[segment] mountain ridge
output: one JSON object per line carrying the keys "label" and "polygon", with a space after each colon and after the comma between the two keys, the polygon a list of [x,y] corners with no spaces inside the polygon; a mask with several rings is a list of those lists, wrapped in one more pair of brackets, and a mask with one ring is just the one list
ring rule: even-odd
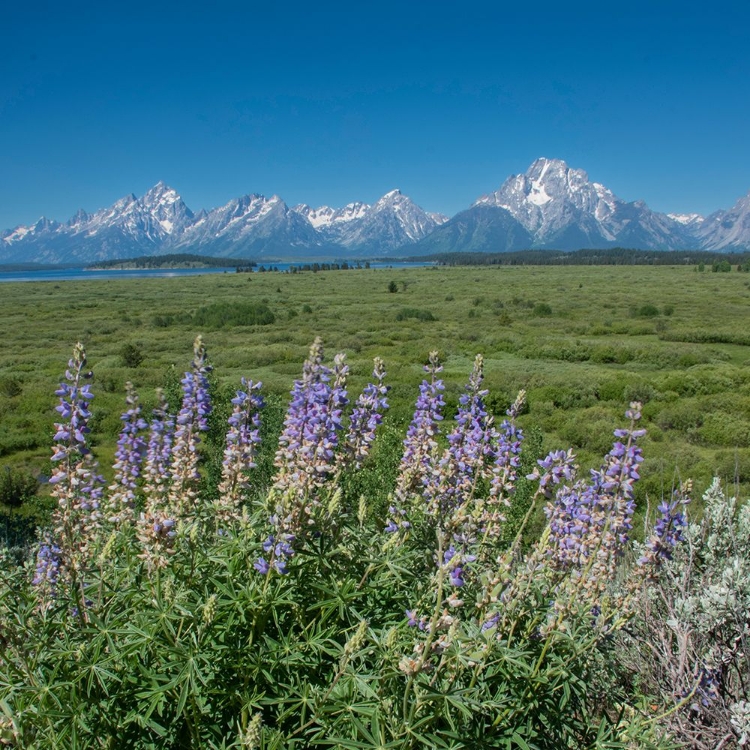
{"label": "mountain ridge", "polygon": [[750,192],[729,208],[704,217],[697,214],[665,214],[651,210],[644,201],[625,202],[603,184],[591,181],[585,171],[568,166],[563,160],[540,157],[523,173],[509,176],[496,191],[481,195],[469,207],[450,218],[424,210],[396,188],[371,204],[355,201],[340,208],[302,204],[289,207],[280,196],[254,193],[232,199],[222,206],[193,213],[176,190],[160,180],[140,198],[132,193],[91,214],[81,209],[64,224],[42,217],[34,225],[14,227],[0,235],[0,262],[84,262],[188,251],[219,257],[268,257],[298,259],[321,257],[348,257],[416,255],[438,252],[509,252],[527,248],[567,250],[624,246],[649,250],[750,250]]}

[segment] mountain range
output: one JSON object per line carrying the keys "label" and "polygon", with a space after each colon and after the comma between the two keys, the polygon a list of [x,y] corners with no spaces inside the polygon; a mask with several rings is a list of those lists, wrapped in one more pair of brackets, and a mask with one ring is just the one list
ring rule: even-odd
{"label": "mountain range", "polygon": [[390,257],[461,251],[499,252],[535,248],[567,250],[614,247],[660,250],[702,249],[716,251],[750,251],[750,192],[730,208],[705,217],[695,214],[664,214],[651,210],[643,201],[625,202],[602,184],[590,181],[585,171],[571,168],[562,160],[539,158],[522,174],[509,176],[497,191],[479,197],[470,207],[451,218],[425,211],[396,189],[371,204],[352,202],[341,208],[288,205],[278,196],[248,195],[230,200],[225,206],[193,213],[174,189],[160,182],[139,199],[133,193],[90,215],[81,210],[64,224],[42,217],[36,224],[8,230],[0,236],[0,263],[26,262],[73,263],[179,252],[190,252],[221,257],[284,259]]}

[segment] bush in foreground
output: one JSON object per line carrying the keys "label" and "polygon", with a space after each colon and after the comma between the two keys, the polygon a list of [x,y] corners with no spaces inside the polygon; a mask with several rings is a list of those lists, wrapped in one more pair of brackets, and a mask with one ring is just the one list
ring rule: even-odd
{"label": "bush in foreground", "polygon": [[[182,408],[174,414],[162,397],[148,424],[130,384],[112,482],[106,488],[87,443],[91,393],[83,348],[77,345],[60,388],[51,484],[58,509],[32,560],[20,567],[3,558],[0,588],[0,743],[17,748],[558,748],[670,747],[660,715],[683,711],[699,688],[662,706],[638,694],[621,653],[622,638],[646,593],[662,585],[662,571],[685,532],[684,489],[660,506],[658,520],[634,563],[625,565],[640,455],[639,404],[631,404],[628,420],[599,469],[580,479],[572,451],[550,453],[531,476],[536,490],[513,538],[506,533],[505,516],[519,517],[513,502],[524,435],[514,422],[523,405],[522,392],[498,426],[485,411],[481,356],[477,358],[452,427],[440,434],[445,404],[437,354],[431,354],[386,510],[351,491],[366,464],[388,399],[383,362],[376,359],[372,380],[350,407],[346,384],[348,367],[342,354],[327,367],[317,340],[294,387],[274,460],[276,471],[269,489],[254,485],[262,412],[261,384],[242,379],[228,424],[221,476],[212,488],[201,470],[201,443],[211,409],[206,351],[198,338],[192,367],[182,380]],[[532,548],[522,548],[524,530],[540,504],[544,504],[548,525]]]}

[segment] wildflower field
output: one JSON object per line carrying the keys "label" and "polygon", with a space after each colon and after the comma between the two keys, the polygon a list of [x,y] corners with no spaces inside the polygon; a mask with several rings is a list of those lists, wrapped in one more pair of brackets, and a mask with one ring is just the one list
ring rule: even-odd
{"label": "wildflower field", "polygon": [[0,361],[4,542],[0,559],[0,744],[21,748],[597,748],[742,747],[750,743],[748,640],[750,619],[750,507],[733,498],[747,486],[750,397],[745,319],[750,292],[744,274],[701,274],[691,268],[534,268],[360,270],[299,274],[236,274],[186,279],[9,285],[1,302],[7,332]]}

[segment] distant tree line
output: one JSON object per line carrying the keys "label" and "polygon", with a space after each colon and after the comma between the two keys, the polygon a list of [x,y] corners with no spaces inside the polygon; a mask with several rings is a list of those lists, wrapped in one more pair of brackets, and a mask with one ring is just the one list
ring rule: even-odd
{"label": "distant tree line", "polygon": [[[369,261],[352,263],[351,264],[346,261],[340,261],[342,262],[322,263],[317,262],[298,265],[290,265],[286,272],[292,274],[303,272],[311,272],[316,273],[322,271],[331,271],[361,269],[364,268],[369,269],[370,265]],[[261,273],[268,272],[278,272],[281,270],[274,265],[267,268],[263,265],[257,268],[257,272]]]}
{"label": "distant tree line", "polygon": [[184,253],[153,256],[141,256],[134,258],[99,261],[86,267],[88,268],[105,269],[122,267],[142,269],[157,268],[177,266],[185,266],[189,267],[193,265],[215,267],[227,267],[249,269],[258,265],[254,260],[233,258],[221,258]]}
{"label": "distant tree line", "polygon": [[412,261],[421,260],[431,260],[441,265],[455,266],[462,265],[699,265],[712,267],[716,264],[724,264],[720,270],[726,270],[736,265],[739,270],[750,270],[750,253],[718,253],[706,251],[666,251],[640,250],[616,247],[604,249],[583,249],[576,251],[542,250],[527,250],[501,253],[463,252],[443,253],[404,259]]}

